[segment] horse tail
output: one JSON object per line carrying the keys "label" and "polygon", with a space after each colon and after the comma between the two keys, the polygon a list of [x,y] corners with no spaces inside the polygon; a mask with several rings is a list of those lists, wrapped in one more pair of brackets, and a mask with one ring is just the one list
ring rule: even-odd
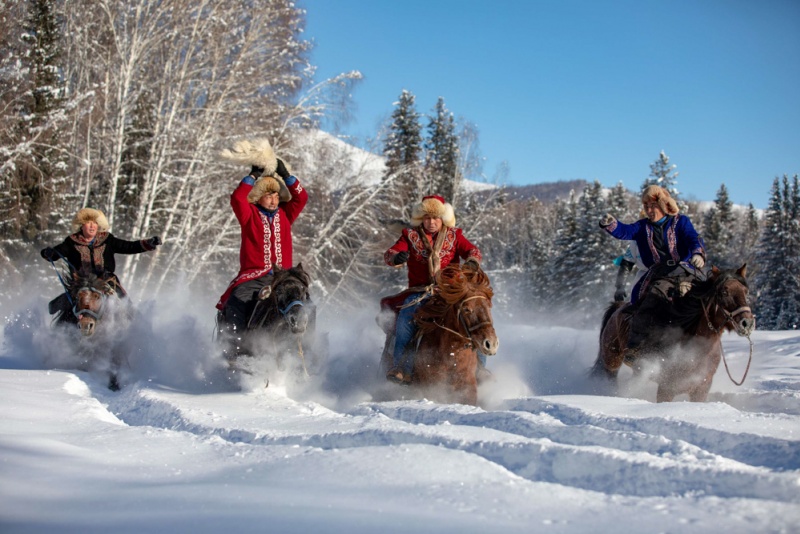
{"label": "horse tail", "polygon": [[609,305],[604,314],[601,324],[600,332],[600,336],[602,336],[602,333],[607,324],[614,312],[615,312],[621,307],[626,304],[624,302],[614,301]]}
{"label": "horse tail", "polygon": [[[626,303],[614,301],[607,307],[602,320],[599,336],[599,344],[597,357],[592,366],[587,373],[590,379],[596,379],[600,378],[613,381],[616,377],[618,371],[610,369],[606,366],[603,355],[603,333],[612,315],[621,307]],[[602,388],[601,391],[596,391],[596,393],[603,394],[609,393]]]}

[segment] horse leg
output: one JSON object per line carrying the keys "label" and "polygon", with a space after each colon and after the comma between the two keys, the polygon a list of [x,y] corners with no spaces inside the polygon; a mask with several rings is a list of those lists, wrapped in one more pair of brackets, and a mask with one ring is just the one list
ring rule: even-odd
{"label": "horse leg", "polygon": [[700,384],[689,391],[689,400],[692,402],[706,402],[711,386],[711,381],[707,379]]}
{"label": "horse leg", "polygon": [[679,392],[675,391],[672,387],[664,383],[659,383],[657,388],[656,403],[671,402],[674,398]]}
{"label": "horse leg", "polygon": [[590,370],[590,378],[601,378],[613,381],[617,378],[619,367],[612,369],[606,366],[602,356],[602,352],[601,351]]}

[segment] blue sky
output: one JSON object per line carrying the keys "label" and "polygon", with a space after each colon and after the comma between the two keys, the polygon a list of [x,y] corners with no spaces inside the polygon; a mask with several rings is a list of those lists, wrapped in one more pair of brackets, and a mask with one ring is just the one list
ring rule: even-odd
{"label": "blue sky", "polygon": [[611,186],[619,182],[637,191],[662,149],[678,169],[678,189],[686,199],[712,200],[724,182],[734,203],[766,208],[773,178],[800,171],[800,0],[639,0],[611,1],[569,0],[300,0],[298,4],[307,10],[306,38],[315,43],[311,58],[319,80],[356,69],[365,76],[354,91],[355,118],[342,132],[360,139],[374,138],[404,88],[415,94],[418,112],[430,114],[440,95],[450,111],[478,126],[485,175],[491,179],[503,161],[509,165],[508,181],[515,185],[581,178]]}

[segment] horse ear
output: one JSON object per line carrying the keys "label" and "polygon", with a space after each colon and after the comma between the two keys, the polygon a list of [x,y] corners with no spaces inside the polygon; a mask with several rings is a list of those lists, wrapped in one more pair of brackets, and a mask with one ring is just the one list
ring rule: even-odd
{"label": "horse ear", "polygon": [[747,266],[746,262],[745,264],[744,264],[737,270],[737,274],[743,278],[746,278]]}
{"label": "horse ear", "polygon": [[717,277],[720,273],[721,271],[716,266],[712,266],[711,271],[714,277]]}

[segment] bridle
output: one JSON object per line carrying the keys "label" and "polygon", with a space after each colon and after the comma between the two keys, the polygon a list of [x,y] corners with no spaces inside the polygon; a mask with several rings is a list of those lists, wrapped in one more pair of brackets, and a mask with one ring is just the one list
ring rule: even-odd
{"label": "bridle", "polygon": [[[719,334],[729,323],[732,324],[739,334],[739,328],[734,321],[735,317],[743,313],[748,312],[752,313],[750,306],[742,306],[732,311],[729,311],[718,304],[718,292],[723,283],[729,279],[729,277],[718,282],[712,298],[708,300],[707,307],[701,300],[701,306],[703,310],[707,325],[714,334]],[[714,327],[710,317],[715,317],[718,311],[721,311],[726,320],[718,327]],[[714,312],[710,316],[709,311],[713,301],[714,307]]]}
{"label": "bridle", "polygon": [[[101,319],[104,313],[106,300],[108,296],[114,293],[114,291],[107,283],[104,290],[86,285],[78,289],[75,294],[77,298],[73,305],[73,313],[77,319],[85,315],[98,321]],[[100,296],[100,307],[96,312],[90,309],[78,309],[78,305],[80,301],[80,294],[90,292]]]}
{"label": "bridle", "polygon": [[[280,314],[286,319],[288,314],[293,308],[298,306],[303,307],[305,303],[301,300],[294,300],[290,302],[282,308],[278,306],[276,300],[276,306]],[[301,288],[302,291],[305,292],[305,286],[302,282],[298,281],[296,282],[292,281],[296,285]]]}
{"label": "bridle", "polygon": [[458,322],[465,332],[466,336],[459,332],[451,329],[434,321],[433,322],[436,326],[469,341],[468,346],[475,347],[476,345],[472,337],[473,332],[483,327],[492,325],[492,321],[485,321],[471,326],[467,324],[465,319],[462,313],[464,304],[468,301],[476,299],[481,299],[490,300],[485,295],[474,295],[461,300],[456,308]]}

